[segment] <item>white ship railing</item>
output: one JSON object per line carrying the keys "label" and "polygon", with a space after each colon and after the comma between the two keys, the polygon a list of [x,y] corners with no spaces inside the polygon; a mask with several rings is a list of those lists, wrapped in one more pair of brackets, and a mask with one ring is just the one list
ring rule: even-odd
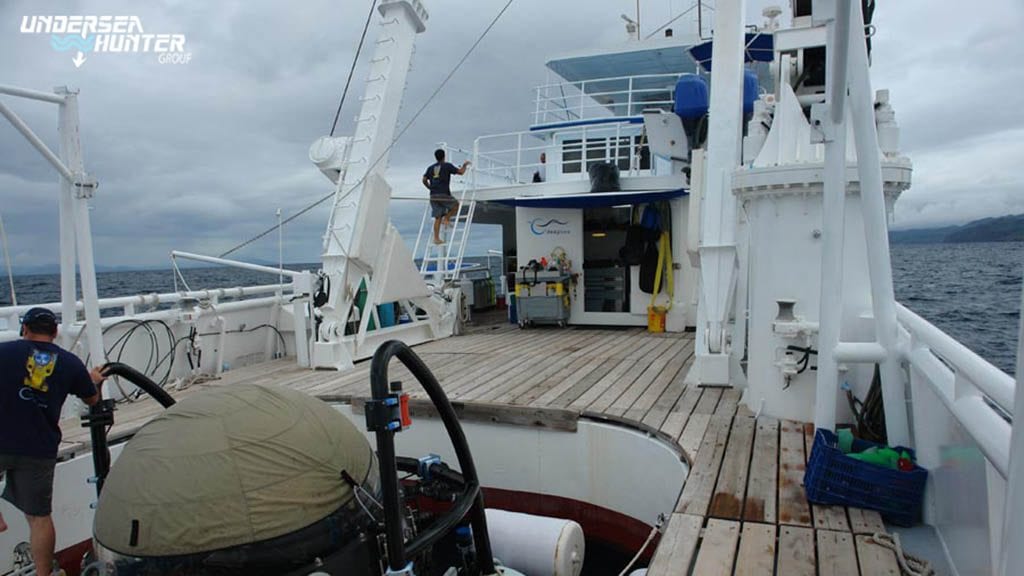
{"label": "white ship railing", "polygon": [[[98,300],[100,311],[120,310],[120,314],[106,317],[118,319],[132,318],[141,313],[151,311],[161,306],[173,305],[185,300],[198,300],[216,303],[228,299],[240,299],[278,294],[291,294],[292,284],[273,284],[253,286],[206,289],[178,292],[141,294],[130,296],[103,298]],[[4,331],[13,331],[15,336],[20,322],[20,317],[31,308],[38,307],[46,308],[58,314],[61,312],[61,301],[48,303],[13,306],[0,308],[0,341],[4,340]],[[85,306],[80,299],[76,304],[76,311],[81,312]]]}
{"label": "white ship railing", "polygon": [[[967,433],[976,443],[985,456],[1004,478],[1008,478],[1011,430],[1015,384],[1014,379],[904,306],[897,304],[897,315],[903,334],[902,357],[909,364],[911,384],[925,383],[938,397]],[[926,438],[915,438],[918,443],[928,442]]]}
{"label": "white ship railing", "polygon": [[[588,166],[597,163],[616,163],[624,175],[634,176],[651,170],[640,170],[640,125],[624,120],[620,122],[510,132],[481,136],[474,141],[473,160],[475,168],[475,186],[479,189],[531,183],[535,172],[544,173],[544,181],[588,180]],[[578,165],[578,171],[563,172],[564,165]],[[541,163],[541,153],[547,154],[547,162]],[[566,158],[566,154],[574,154],[572,158]]]}
{"label": "white ship railing", "polygon": [[556,122],[567,122],[613,116],[630,116],[639,114],[645,109],[658,108],[671,111],[674,101],[674,87],[681,74],[673,73],[613,77],[546,84],[534,88],[535,98],[534,125],[540,125]]}

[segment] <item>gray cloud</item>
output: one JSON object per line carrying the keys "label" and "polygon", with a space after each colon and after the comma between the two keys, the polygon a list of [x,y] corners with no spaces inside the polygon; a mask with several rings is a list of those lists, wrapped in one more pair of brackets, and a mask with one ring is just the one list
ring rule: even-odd
{"label": "gray cloud", "polygon": [[[124,0],[39,3],[26,1],[5,2],[0,9],[0,82],[45,90],[64,82],[80,88],[82,135],[86,166],[102,182],[94,204],[93,225],[98,263],[110,265],[164,264],[171,248],[215,254],[274,224],[278,207],[289,215],[332,189],[305,156],[310,142],[328,131],[370,2],[311,0],[299,4],[278,2],[137,3]],[[994,9],[943,12],[924,2],[881,2],[876,15],[875,86],[891,88],[906,151],[915,162],[915,185],[897,205],[897,224],[906,228],[1023,210],[1020,169],[1024,78],[1021,48],[1013,33],[1024,23],[1017,0],[986,0]],[[524,129],[531,122],[533,86],[546,81],[545,60],[560,53],[621,42],[626,37],[618,13],[634,11],[634,1],[558,3],[518,0],[392,151],[389,180],[397,196],[423,194],[418,177],[438,141],[469,148],[477,135]],[[5,122],[0,125],[0,209],[8,226],[13,258],[19,266],[57,261],[57,179],[53,172]],[[188,65],[159,65],[151,55],[91,55],[80,70],[72,66],[69,53],[53,53],[46,37],[18,34],[22,14],[138,14],[148,31],[185,33],[194,59]],[[503,4],[504,0],[430,0],[428,31],[419,37],[400,120],[403,127]],[[325,204],[285,228],[285,258],[290,261],[316,261],[328,210]],[[57,145],[54,107],[5,98],[55,150]],[[375,32],[373,27],[340,120],[338,134],[351,134]],[[391,217],[409,243],[414,240],[424,206],[419,202],[395,201]],[[478,254],[501,245],[496,229],[476,227],[469,250]],[[642,25],[648,31],[667,18],[670,3],[644,1]],[[275,234],[238,253],[239,258],[276,259]],[[748,21],[759,21],[760,7],[772,2],[759,0],[748,7]]]}

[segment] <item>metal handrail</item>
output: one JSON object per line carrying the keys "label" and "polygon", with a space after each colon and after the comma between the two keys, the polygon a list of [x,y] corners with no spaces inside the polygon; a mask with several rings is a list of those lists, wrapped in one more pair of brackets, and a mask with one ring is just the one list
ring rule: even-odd
{"label": "metal handrail", "polygon": [[919,376],[925,381],[959,424],[974,441],[987,459],[1004,478],[1008,478],[1012,425],[1006,418],[1013,413],[1013,396],[1015,384],[1012,378],[907,308],[896,303],[898,326],[901,332],[900,356],[912,369],[911,377]]}
{"label": "metal handrail", "polygon": [[[523,162],[523,156],[550,150],[550,146],[542,143],[534,146],[523,146],[523,137],[541,137],[558,133],[579,134],[579,142],[569,145],[565,148],[580,152],[581,157],[578,161],[583,166],[592,161],[610,162],[629,161],[629,171],[634,174],[639,172],[637,159],[632,142],[620,142],[624,138],[630,138],[630,135],[623,135],[622,128],[629,123],[625,121],[592,126],[579,126],[568,128],[551,127],[538,130],[519,131],[485,135],[476,138],[474,145],[477,157],[482,157],[481,142],[493,141],[501,139],[515,139],[508,148],[488,149],[487,154],[494,156],[505,154],[516,156],[515,164],[502,168],[511,172],[511,176],[504,179],[515,185],[523,183],[520,176],[524,170],[530,171],[543,166],[556,167],[557,163]],[[492,177],[499,175],[495,170],[478,166],[474,174]],[[599,158],[588,158],[586,152],[602,148],[607,153]],[[493,187],[478,181],[476,187],[482,189]],[[586,169],[581,169],[579,178],[583,179],[587,178]],[[630,150],[624,154],[619,151],[624,147]],[[590,144],[601,144],[597,147],[591,147]]]}
{"label": "metal handrail", "polygon": [[980,390],[1008,414],[1013,414],[1015,383],[1013,378],[978,355],[965,346],[901,304],[897,303],[897,319],[918,342],[926,346]]}
{"label": "metal handrail", "polygon": [[[609,77],[538,85],[534,88],[535,98],[534,124],[540,124],[550,119],[567,120],[574,116],[579,119],[587,119],[586,110],[605,110],[610,107],[626,107],[627,115],[638,103],[648,107],[672,105],[673,99],[644,102],[635,96],[642,94],[665,92],[672,94],[672,87],[636,87],[637,81],[655,79],[676,80],[682,73],[671,73],[667,74],[651,74]],[[587,93],[587,86],[599,86],[603,83],[624,82],[628,83],[627,88],[620,90],[608,90]],[[624,96],[624,102],[611,104],[598,102],[597,98],[616,95]],[[566,88],[573,88],[578,92],[567,95]],[[592,103],[586,104],[588,97]]]}

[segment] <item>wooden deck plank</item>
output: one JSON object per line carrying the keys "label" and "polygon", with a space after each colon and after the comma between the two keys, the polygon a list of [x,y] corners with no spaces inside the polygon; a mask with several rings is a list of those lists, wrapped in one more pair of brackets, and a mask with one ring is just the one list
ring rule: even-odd
{"label": "wooden deck plank", "polygon": [[638,391],[630,395],[622,395],[616,403],[620,406],[613,405],[612,409],[619,410],[631,396],[634,398],[628,406],[621,410],[619,415],[636,422],[641,422],[657,400],[684,366],[687,359],[678,355],[679,351],[671,350],[673,355],[659,372],[655,376],[653,380],[642,393]]}
{"label": "wooden deck plank", "polygon": [[707,514],[725,450],[731,422],[731,418],[720,416],[713,416],[695,457],[694,462],[686,481],[677,506],[677,512],[703,515]]}
{"label": "wooden deck plank", "polygon": [[[623,362],[629,362],[614,358],[607,358],[596,367],[595,370],[589,372],[564,391],[556,398],[543,402],[543,405],[558,407],[567,407],[581,396],[590,390],[600,382],[605,379]],[[539,404],[542,402],[536,402],[532,404]]]}
{"label": "wooden deck plank", "polygon": [[688,457],[693,461],[696,457],[700,446],[703,440],[712,417],[706,414],[692,414],[686,424],[685,428],[680,435],[678,443]]}
{"label": "wooden deck plank", "polygon": [[824,530],[818,530],[816,533],[817,541],[819,576],[860,576],[854,542],[854,536],[848,532]]}
{"label": "wooden deck plank", "polygon": [[895,553],[890,549],[874,543],[868,535],[856,535],[856,549],[862,574],[874,576],[900,576],[901,572]]}
{"label": "wooden deck plank", "polygon": [[612,388],[621,391],[617,394],[612,393],[605,396],[601,399],[615,397],[610,403],[598,402],[593,403],[588,409],[620,417],[650,386],[667,366],[677,352],[674,347],[675,342],[669,340],[664,344],[652,349],[652,355],[639,363],[637,368],[644,367],[635,380],[627,384],[620,383]]}
{"label": "wooden deck plank", "polygon": [[802,425],[796,422],[786,420],[781,423],[779,461],[779,491],[778,495],[779,523],[802,526],[812,527],[811,511],[805,497],[802,482],[805,469],[804,444]]}
{"label": "wooden deck plank", "polygon": [[666,387],[651,406],[642,419],[642,423],[658,429],[665,421],[667,417],[686,391],[685,376],[692,362],[693,354],[691,350],[684,363],[672,378]]}
{"label": "wooden deck plank", "polygon": [[701,388],[702,394],[694,410],[694,413],[714,414],[715,410],[723,392],[723,388]]}
{"label": "wooden deck plank", "polygon": [[741,397],[741,391],[736,389],[724,389],[722,392],[721,398],[715,410],[715,414],[726,415],[730,416],[735,415],[740,397]]}
{"label": "wooden deck plank", "polygon": [[885,526],[880,513],[876,511],[850,507],[848,510],[851,531],[857,534],[872,534],[880,532],[886,532]]}
{"label": "wooden deck plank", "polygon": [[697,556],[693,572],[693,576],[732,576],[733,568],[740,532],[740,522],[712,518],[708,520]]}
{"label": "wooden deck plank", "polygon": [[733,422],[721,469],[712,500],[709,514],[714,517],[739,520],[742,515],[749,471],[754,434],[754,419],[744,417],[736,417]]}
{"label": "wooden deck plank", "polygon": [[681,514],[672,514],[667,526],[653,557],[647,572],[648,576],[672,576],[688,573],[700,537],[703,521],[701,516]]}
{"label": "wooden deck plank", "polygon": [[[702,393],[701,389],[694,387],[686,388],[673,407],[672,407],[660,426],[661,430],[674,437],[678,437],[687,424],[696,405]],[[695,455],[697,446],[693,446],[692,451],[688,453],[692,456]],[[699,437],[696,442],[699,446],[700,439]],[[703,436],[703,431],[701,431],[701,439]]]}
{"label": "wooden deck plank", "polygon": [[791,576],[816,576],[815,549],[814,531],[812,529],[793,526],[779,526],[777,574]]}
{"label": "wooden deck plank", "polygon": [[745,522],[742,529],[734,576],[770,576],[774,575],[776,542],[776,531],[777,527],[773,524],[766,524],[751,522]]}
{"label": "wooden deck plank", "polygon": [[777,514],[778,446],[779,422],[773,418],[761,417],[757,420],[751,465],[743,516],[744,520],[758,522],[776,523]]}

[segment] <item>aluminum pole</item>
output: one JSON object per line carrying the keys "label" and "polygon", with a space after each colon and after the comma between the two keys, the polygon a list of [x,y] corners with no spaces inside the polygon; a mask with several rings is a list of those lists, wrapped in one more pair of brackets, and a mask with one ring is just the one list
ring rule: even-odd
{"label": "aluminum pole", "polygon": [[904,379],[897,351],[898,335],[884,192],[871,86],[861,3],[853,2],[851,8],[849,80],[849,101],[857,151],[860,198],[867,249],[869,276],[877,341],[887,350],[889,356],[881,364],[882,390],[888,441],[891,445],[910,445]]}
{"label": "aluminum pole", "polygon": [[[82,285],[82,298],[84,307],[86,336],[91,363],[98,366],[106,362],[106,356],[101,327],[88,201],[89,197],[84,188],[76,191],[71,189],[72,198],[75,240],[78,256],[78,270]],[[65,97],[65,102],[60,108],[60,127],[64,159],[74,174],[84,174],[79,132],[79,120],[77,98],[77,92],[64,87],[56,90]],[[63,197],[68,197],[68,188],[62,190]],[[62,253],[62,264],[67,257]],[[63,319],[65,326],[71,323]],[[62,268],[62,291],[64,281]],[[74,300],[70,304],[73,310]],[[68,303],[62,302],[66,308]],[[68,187],[73,188],[69,182]]]}
{"label": "aluminum pole", "polygon": [[831,64],[826,70],[829,99],[827,118],[821,118],[825,141],[825,170],[822,203],[823,235],[822,241],[819,328],[819,352],[814,417],[815,428],[835,430],[836,408],[838,393],[838,363],[834,353],[840,338],[843,306],[843,260],[845,236],[846,160],[846,121],[845,96],[847,85],[847,63],[849,47],[850,0],[838,0],[834,19],[828,26],[828,50],[832,56]]}

